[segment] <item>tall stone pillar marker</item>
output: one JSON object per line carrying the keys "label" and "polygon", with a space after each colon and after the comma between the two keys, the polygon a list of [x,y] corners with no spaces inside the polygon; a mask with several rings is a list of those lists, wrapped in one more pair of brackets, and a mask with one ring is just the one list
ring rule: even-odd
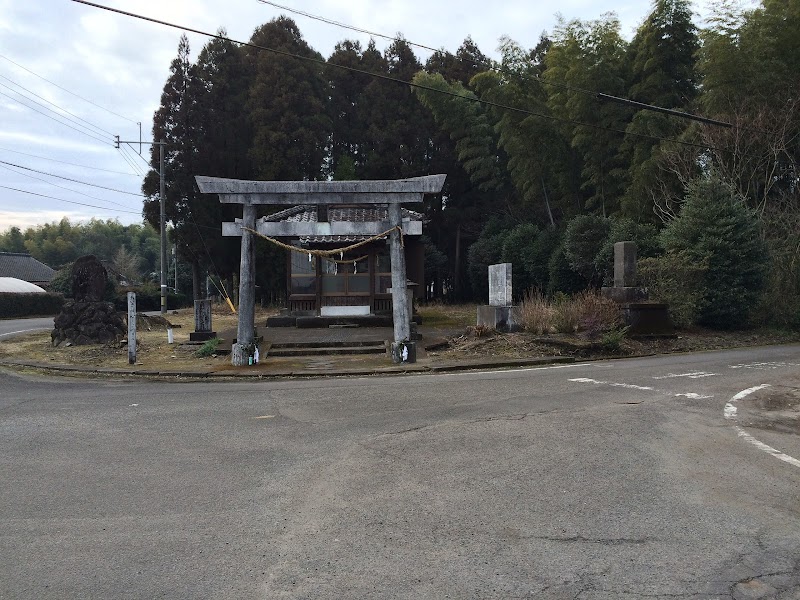
{"label": "tall stone pillar marker", "polygon": [[255,273],[255,267],[254,238],[253,233],[244,228],[255,230],[256,207],[249,203],[243,205],[242,234],[239,285],[239,296],[237,341],[232,346],[231,354],[233,366],[246,366],[254,348]]}
{"label": "tall stone pillar marker", "polygon": [[129,364],[134,365],[136,362],[136,319],[137,312],[136,305],[136,296],[135,292],[127,292],[128,318],[128,360]]}
{"label": "tall stone pillar marker", "polygon": [[206,341],[215,337],[217,333],[213,331],[212,324],[212,304],[210,299],[194,300],[195,331],[190,333],[190,341],[195,342]]}
{"label": "tall stone pillar marker", "polygon": [[[406,269],[404,250],[401,243],[401,232],[395,228],[389,235],[392,284],[392,299],[394,338],[391,348],[392,362],[416,362],[415,343],[410,341],[410,329]],[[390,203],[388,209],[389,225],[393,227],[402,226],[402,211],[400,203]]]}
{"label": "tall stone pillar marker", "polygon": [[518,309],[513,306],[512,283],[512,263],[501,263],[488,266],[489,298],[489,304],[477,307],[477,325],[479,326],[506,332],[520,330],[520,323]]}

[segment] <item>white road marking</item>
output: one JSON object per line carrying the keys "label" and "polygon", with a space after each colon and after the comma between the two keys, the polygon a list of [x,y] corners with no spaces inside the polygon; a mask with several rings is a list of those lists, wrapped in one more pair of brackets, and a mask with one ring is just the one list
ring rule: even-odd
{"label": "white road marking", "polygon": [[745,363],[734,365],[729,365],[729,368],[734,369],[738,369],[743,368],[761,370],[773,370],[781,368],[800,366],[800,364],[783,362],[756,362],[752,363]]}
{"label": "white road marking", "polygon": [[670,373],[664,376],[654,376],[653,379],[658,380],[674,378],[680,378],[684,377],[692,379],[704,378],[705,377],[716,376],[716,373],[712,373],[700,371],[695,371],[697,372],[692,372],[680,374],[676,374]]}
{"label": "white road marking", "polygon": [[787,463],[800,468],[800,460],[790,456],[758,440],[746,432],[739,426],[734,426],[737,432],[738,436],[742,438],[753,445],[757,448],[765,452],[774,456],[780,460]]}
{"label": "white road marking", "polygon": [[[568,380],[568,381],[580,383],[589,383],[597,385],[607,385],[613,387],[620,387],[628,389],[633,389],[647,391],[655,391],[661,393],[670,393],[647,386],[641,386],[632,384],[613,382],[598,380],[590,378],[573,378]],[[675,397],[685,397],[691,399],[704,399],[713,398],[713,396],[689,392],[687,393],[677,393],[671,394]]]}
{"label": "white road marking", "polygon": [[39,331],[43,331],[49,329],[49,327],[42,327],[38,328],[34,328],[28,329],[9,332],[0,335],[0,337],[5,337],[28,332]]}
{"label": "white road marking", "polygon": [[569,379],[569,381],[583,383],[591,383],[601,385],[608,385],[614,387],[620,387],[630,389],[644,390],[653,392],[654,388],[645,386],[640,386],[632,384],[612,382],[603,381],[587,378],[575,378],[573,379]]}
{"label": "white road marking", "polygon": [[[757,448],[777,458],[782,461],[794,466],[800,468],[800,460],[786,454],[758,440],[744,430],[738,425],[734,425],[737,435]],[[746,389],[734,395],[724,407],[724,418],[735,422],[737,415],[737,408],[734,403],[755,392],[770,386],[766,384],[761,385]],[[769,363],[759,363],[762,364],[771,364]]]}
{"label": "white road marking", "polygon": [[137,407],[140,405],[137,403],[133,403],[135,404],[130,404],[129,407]]}

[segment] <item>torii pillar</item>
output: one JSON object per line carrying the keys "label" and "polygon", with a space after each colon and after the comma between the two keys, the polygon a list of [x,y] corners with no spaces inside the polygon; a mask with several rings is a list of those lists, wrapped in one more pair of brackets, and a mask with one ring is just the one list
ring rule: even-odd
{"label": "torii pillar", "polygon": [[[232,350],[232,365],[246,366],[254,341],[255,269],[252,230],[271,237],[350,235],[376,236],[394,227],[405,228],[401,216],[401,203],[422,202],[424,194],[433,194],[441,192],[446,176],[441,174],[398,180],[337,181],[252,181],[195,176],[201,193],[217,193],[221,203],[243,204],[243,220],[236,223],[223,223],[223,235],[242,237],[237,341]],[[258,204],[273,205],[308,205],[385,204],[389,207],[387,221],[362,223],[342,222],[255,223],[256,208]],[[414,353],[404,353],[410,337],[408,302],[406,292],[406,271],[400,231],[394,228],[389,237],[392,277],[392,291],[394,338],[392,346],[393,361],[413,360]]]}

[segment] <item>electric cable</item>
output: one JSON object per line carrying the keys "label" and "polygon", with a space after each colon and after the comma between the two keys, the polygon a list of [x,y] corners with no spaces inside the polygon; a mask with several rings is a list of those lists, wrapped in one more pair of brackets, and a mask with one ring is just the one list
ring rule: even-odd
{"label": "electric cable", "polygon": [[135,193],[108,187],[90,183],[62,176],[46,172],[23,166],[5,161],[0,160],[0,164],[3,164],[34,172],[45,175],[93,187],[115,192],[140,197],[147,197],[142,194]]}
{"label": "electric cable", "polygon": [[139,177],[140,175],[133,173],[124,172],[112,170],[69,162],[47,157],[37,155],[10,149],[4,147],[0,147],[0,151],[4,151],[49,161],[65,164],[71,166],[120,175],[132,176]]}
{"label": "electric cable", "polygon": [[[668,109],[590,90],[585,88],[547,81],[536,74],[533,78],[540,84],[585,94],[600,100],[608,100],[634,107],[640,110],[650,110],[719,126],[733,128],[732,124],[673,109]],[[397,40],[398,37],[371,31],[286,6],[267,0],[258,0],[259,3],[270,5],[279,9],[304,16],[308,18],[350,30],[389,40]],[[406,44],[436,53],[443,50],[426,45],[403,39]],[[492,65],[485,69],[507,75],[511,74],[509,71],[498,66],[494,60]],[[469,61],[451,54],[460,61],[465,62],[474,66],[486,67],[476,61]]]}
{"label": "electric cable", "polygon": [[328,62],[324,60],[294,54],[288,51],[262,46],[248,42],[241,42],[225,36],[219,35],[122,10],[94,3],[87,0],[70,0],[77,3],[184,31],[194,33],[208,37],[234,43],[242,46],[270,52],[279,55],[293,58],[325,67],[336,68],[400,84],[414,88],[421,89],[500,109],[560,122],[641,138],[674,143],[681,145],[706,149],[717,149],[708,145],[622,130],[536,112],[486,100],[473,96],[468,96],[447,90],[443,90],[407,81],[387,75],[375,73],[352,67]]}
{"label": "electric cable", "polygon": [[65,88],[60,85],[49,80],[3,55],[0,55],[1,58],[9,62],[33,75],[54,86],[84,101],[113,115],[131,122],[138,125],[142,125],[140,123],[117,113],[92,101],[77,94]]}
{"label": "electric cable", "polygon": [[18,192],[32,195],[55,200],[67,203],[83,206],[95,208],[108,212],[116,213],[121,212],[140,215],[142,213],[128,210],[116,210],[104,207],[68,200],[34,192],[8,186],[0,185],[0,188]]}
{"label": "electric cable", "polygon": [[22,105],[31,110],[55,121],[58,123],[85,135],[104,144],[110,144],[110,142],[102,139],[82,129],[77,128],[53,117],[28,105],[21,101],[0,91],[0,95],[5,97]]}
{"label": "electric cable", "polygon": [[102,202],[106,202],[126,209],[131,208],[117,202],[100,198],[63,186],[54,183],[42,178],[15,170],[13,168],[0,164],[0,167],[11,172],[36,180],[43,182],[54,187],[84,196],[88,198]]}
{"label": "electric cable", "polygon": [[[28,89],[7,77],[0,75],[0,78],[4,79],[25,92],[55,107],[64,113],[76,119],[85,123],[96,130],[100,133],[105,133],[112,136],[115,135],[110,132],[71,112]],[[9,89],[6,85],[0,83],[0,84]],[[44,106],[37,102],[40,106]]]}

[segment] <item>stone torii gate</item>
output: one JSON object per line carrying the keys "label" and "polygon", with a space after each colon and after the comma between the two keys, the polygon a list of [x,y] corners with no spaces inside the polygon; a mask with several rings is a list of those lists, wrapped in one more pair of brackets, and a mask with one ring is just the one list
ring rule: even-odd
{"label": "stone torii gate", "polygon": [[[394,339],[392,346],[392,358],[397,362],[402,361],[402,349],[409,343],[410,331],[406,290],[406,264],[401,242],[402,213],[401,203],[421,203],[424,195],[440,193],[447,175],[432,175],[415,178],[396,180],[336,181],[254,181],[195,176],[201,193],[217,193],[221,203],[244,205],[242,222],[223,223],[223,235],[242,235],[239,285],[239,304],[237,341],[232,348],[232,364],[236,366],[246,365],[254,344],[255,266],[253,230],[269,237],[351,235],[376,236],[392,228],[389,236],[392,285]],[[382,204],[388,205],[388,220],[384,222],[318,222],[284,223],[260,222],[256,225],[256,205],[349,205]]]}

